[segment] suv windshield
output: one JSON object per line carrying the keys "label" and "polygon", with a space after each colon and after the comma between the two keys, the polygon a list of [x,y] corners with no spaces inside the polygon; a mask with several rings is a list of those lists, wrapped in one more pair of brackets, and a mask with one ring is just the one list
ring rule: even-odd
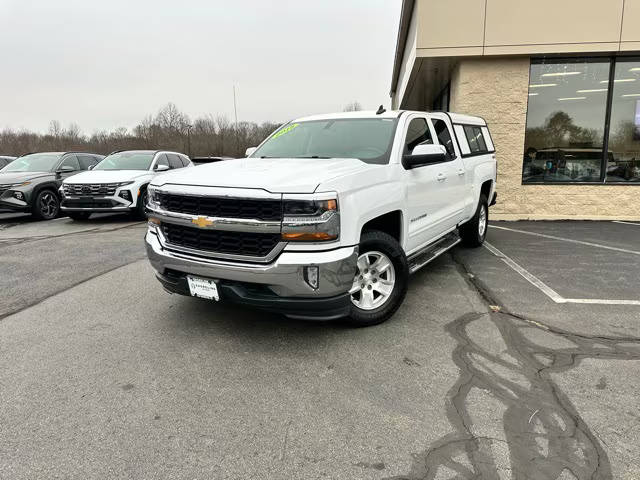
{"label": "suv windshield", "polygon": [[61,156],[59,153],[50,153],[46,154],[32,154],[23,156],[16,159],[1,170],[3,172],[47,172],[53,170]]}
{"label": "suv windshield", "polygon": [[397,119],[383,118],[347,118],[297,122],[286,124],[278,130],[261,146],[250,157],[257,158],[356,158],[368,163],[381,164],[388,163],[397,121]]}
{"label": "suv windshield", "polygon": [[155,152],[144,152],[130,151],[128,152],[121,152],[115,153],[106,157],[99,163],[95,166],[93,170],[148,170],[151,165]]}

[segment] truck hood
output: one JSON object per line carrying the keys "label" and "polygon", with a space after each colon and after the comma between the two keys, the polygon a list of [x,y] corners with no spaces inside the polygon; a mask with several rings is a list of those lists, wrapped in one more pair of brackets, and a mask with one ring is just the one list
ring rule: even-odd
{"label": "truck hood", "polygon": [[145,170],[90,170],[74,175],[65,180],[64,183],[73,184],[100,183],[116,183],[130,181],[146,175],[152,175],[152,172]]}
{"label": "truck hood", "polygon": [[285,158],[262,159],[258,158],[246,158],[215,163],[177,170],[158,176],[152,181],[152,185],[177,184],[223,187],[262,189],[274,193],[313,193],[319,184],[334,178],[367,170],[376,167],[356,159],[307,159]]}
{"label": "truck hood", "polygon": [[49,172],[11,172],[1,173],[0,171],[0,184],[13,184],[33,180],[38,178],[50,176],[54,176],[54,174]]}

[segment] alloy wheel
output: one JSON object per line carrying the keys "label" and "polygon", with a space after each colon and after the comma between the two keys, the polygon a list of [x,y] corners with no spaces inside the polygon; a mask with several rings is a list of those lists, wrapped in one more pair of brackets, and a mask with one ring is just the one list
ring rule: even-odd
{"label": "alloy wheel", "polygon": [[478,221],[478,229],[479,237],[482,238],[484,237],[487,227],[487,215],[486,206],[483,204],[480,209]]}
{"label": "alloy wheel", "polygon": [[357,270],[350,293],[353,305],[363,310],[373,310],[385,304],[389,299],[393,291],[396,279],[394,266],[388,256],[381,252],[377,251],[371,251],[360,255],[357,261]]}
{"label": "alloy wheel", "polygon": [[45,192],[40,198],[40,210],[44,218],[53,218],[57,214],[58,210],[58,202],[53,193],[49,192]]}

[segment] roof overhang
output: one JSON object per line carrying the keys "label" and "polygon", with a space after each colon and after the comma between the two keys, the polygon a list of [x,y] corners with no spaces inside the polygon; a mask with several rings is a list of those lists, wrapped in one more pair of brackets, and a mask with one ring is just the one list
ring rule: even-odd
{"label": "roof overhang", "polygon": [[404,53],[410,24],[416,0],[403,0],[399,25],[394,63],[390,93],[392,96],[396,91]]}

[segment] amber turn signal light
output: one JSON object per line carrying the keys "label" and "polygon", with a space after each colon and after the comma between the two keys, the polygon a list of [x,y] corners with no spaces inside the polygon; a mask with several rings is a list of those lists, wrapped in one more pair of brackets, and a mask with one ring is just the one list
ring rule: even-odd
{"label": "amber turn signal light", "polygon": [[323,241],[334,240],[338,237],[336,235],[332,235],[325,232],[318,232],[314,233],[282,233],[282,239],[288,241]]}

